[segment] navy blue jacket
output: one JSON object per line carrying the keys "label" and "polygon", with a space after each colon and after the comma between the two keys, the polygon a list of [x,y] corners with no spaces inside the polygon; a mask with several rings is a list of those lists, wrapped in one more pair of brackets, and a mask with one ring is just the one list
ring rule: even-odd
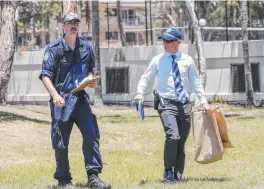
{"label": "navy blue jacket", "polygon": [[[59,47],[63,48],[63,54],[60,59],[60,71],[58,79],[58,84],[64,83],[68,72],[72,72],[70,84],[67,86],[68,90],[63,92],[68,92],[76,87],[75,80],[79,82],[88,75],[89,71],[93,73],[94,63],[94,56],[92,48],[90,44],[86,41],[80,37],[77,37],[76,43],[74,52],[67,44],[66,45],[63,37],[53,42],[47,47],[43,60],[42,66],[42,70],[39,78],[42,79],[42,76],[46,76],[50,78],[54,85],[55,83],[56,75],[58,68],[59,53],[58,52]],[[74,60],[75,57],[75,62]]]}

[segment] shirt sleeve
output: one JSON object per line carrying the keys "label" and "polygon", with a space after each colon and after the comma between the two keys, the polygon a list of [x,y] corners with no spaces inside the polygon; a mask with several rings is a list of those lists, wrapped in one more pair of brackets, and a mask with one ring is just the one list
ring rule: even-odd
{"label": "shirt sleeve", "polygon": [[204,89],[201,83],[201,81],[197,70],[195,65],[193,61],[193,59],[190,59],[191,63],[189,71],[189,80],[191,81],[192,87],[194,91],[194,92],[198,98],[200,100],[201,104],[207,103],[207,99],[206,98]]}
{"label": "shirt sleeve", "polygon": [[40,74],[39,79],[42,80],[42,76],[46,76],[50,78],[51,81],[53,81],[54,71],[54,64],[55,60],[54,55],[51,49],[48,47],[45,51],[43,60],[42,65],[42,70]]}
{"label": "shirt sleeve", "polygon": [[90,72],[94,74],[95,61],[93,49],[90,45],[90,49],[89,47],[90,51],[89,49],[90,55],[90,60],[88,66],[88,74]]}
{"label": "shirt sleeve", "polygon": [[150,63],[147,69],[143,74],[141,77],[137,87],[137,93],[143,94],[145,89],[147,88],[149,81],[151,81],[156,74],[157,72],[157,63],[154,58],[153,58]]}

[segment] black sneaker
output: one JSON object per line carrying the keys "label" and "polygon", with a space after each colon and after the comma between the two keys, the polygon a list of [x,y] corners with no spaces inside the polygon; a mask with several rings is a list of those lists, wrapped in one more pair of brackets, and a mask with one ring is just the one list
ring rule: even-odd
{"label": "black sneaker", "polygon": [[185,179],[181,173],[177,172],[178,173],[174,173],[174,179],[177,181],[175,182],[179,182],[184,183],[185,181]]}
{"label": "black sneaker", "polygon": [[173,175],[173,171],[171,170],[165,170],[164,175],[164,182],[167,183],[172,184],[174,180]]}
{"label": "black sneaker", "polygon": [[63,181],[59,181],[58,185],[59,187],[69,189],[67,188],[71,189],[76,187],[71,183],[73,182],[69,181],[61,180]]}
{"label": "black sneaker", "polygon": [[111,185],[109,184],[104,183],[97,175],[93,174],[89,176],[88,179],[88,187],[92,189],[111,189]]}

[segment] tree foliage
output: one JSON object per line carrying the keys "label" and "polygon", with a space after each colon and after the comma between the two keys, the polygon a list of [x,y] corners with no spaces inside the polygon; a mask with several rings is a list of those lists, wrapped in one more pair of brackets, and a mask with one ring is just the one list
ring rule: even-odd
{"label": "tree foliage", "polygon": [[19,14],[18,25],[20,29],[29,29],[29,27],[32,27],[31,19],[34,17],[35,23],[45,28],[48,28],[49,24],[49,20],[51,16],[55,16],[55,19],[59,20],[61,19],[62,11],[62,1],[44,1],[38,0],[34,2],[32,1],[20,1],[19,4]]}

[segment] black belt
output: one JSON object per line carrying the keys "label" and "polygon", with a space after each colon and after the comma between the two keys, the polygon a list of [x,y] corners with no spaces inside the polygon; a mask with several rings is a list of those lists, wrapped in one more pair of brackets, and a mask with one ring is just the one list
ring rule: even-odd
{"label": "black belt", "polygon": [[[177,99],[167,99],[163,98],[165,102],[166,101],[169,103],[182,103]],[[187,97],[186,100],[184,104],[188,103],[189,101]]]}

